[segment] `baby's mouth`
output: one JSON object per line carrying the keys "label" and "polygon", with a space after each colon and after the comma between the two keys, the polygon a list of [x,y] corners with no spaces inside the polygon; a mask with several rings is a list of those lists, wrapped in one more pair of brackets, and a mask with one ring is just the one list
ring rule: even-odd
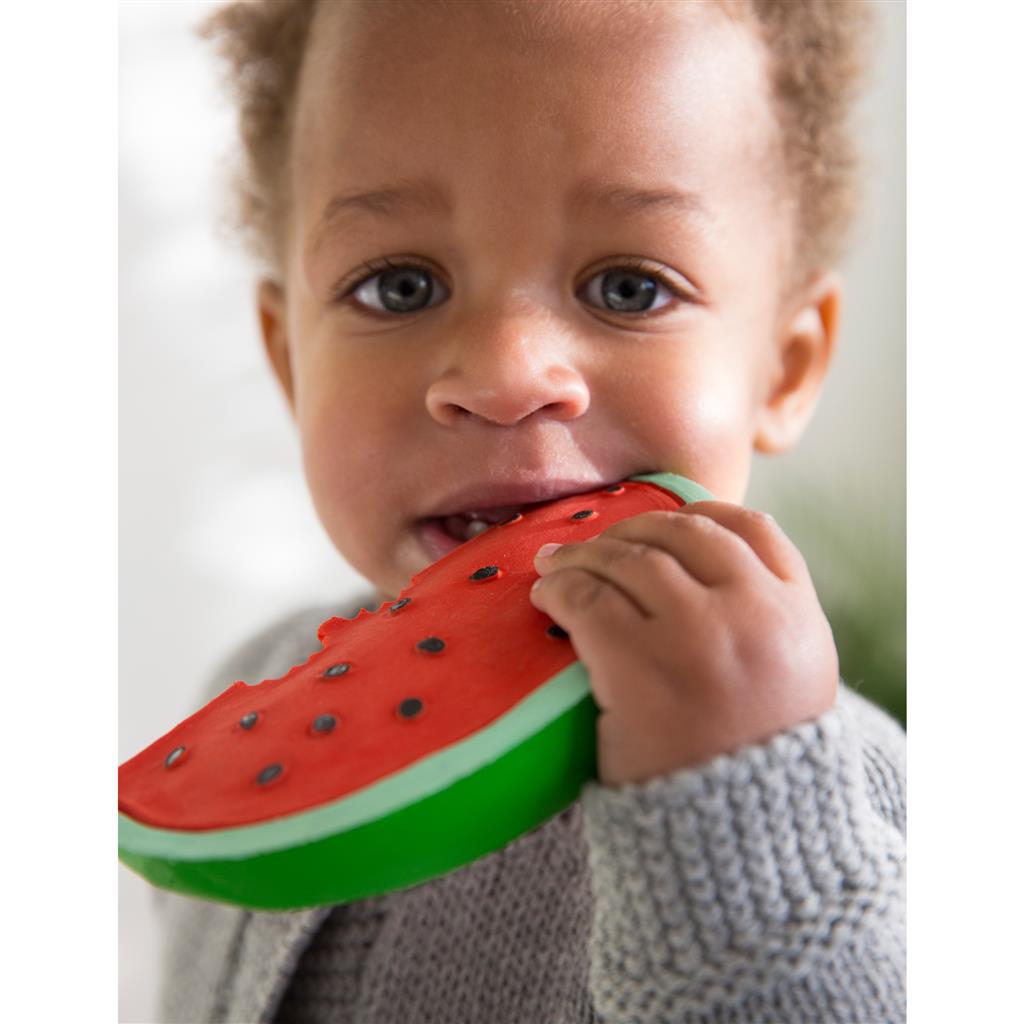
{"label": "baby's mouth", "polygon": [[438,518],[446,532],[454,538],[464,541],[478,535],[493,526],[513,519],[525,506],[506,506],[477,511],[469,511]]}
{"label": "baby's mouth", "polygon": [[[415,520],[414,531],[433,562],[490,529],[515,521],[519,516],[538,506],[576,494],[585,494],[602,487],[620,487],[621,476],[599,479],[581,478],[548,478],[545,482],[497,481],[464,488],[460,497],[451,497],[448,502],[439,505],[441,513]],[[516,504],[485,507],[486,502],[503,499]],[[453,512],[462,503],[475,505],[460,512]]]}
{"label": "baby's mouth", "polygon": [[518,513],[529,506],[506,506],[498,508],[467,512],[444,516],[429,517],[418,521],[416,527],[421,541],[432,558],[436,560],[494,526],[514,519]]}

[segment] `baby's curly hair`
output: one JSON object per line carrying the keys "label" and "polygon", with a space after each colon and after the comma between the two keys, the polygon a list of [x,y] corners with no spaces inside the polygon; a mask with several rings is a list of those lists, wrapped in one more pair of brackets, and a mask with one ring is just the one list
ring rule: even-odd
{"label": "baby's curly hair", "polygon": [[[796,200],[798,263],[802,270],[832,265],[842,257],[861,196],[861,164],[849,117],[861,85],[877,26],[873,5],[865,0],[711,0],[722,4],[732,16],[748,16],[767,49],[774,105],[781,129],[783,159],[792,193]],[[205,19],[197,29],[202,38],[214,41],[226,65],[226,82],[238,106],[242,155],[231,181],[225,225],[269,274],[280,276],[288,202],[287,158],[298,82],[309,28],[321,0],[231,0]]]}

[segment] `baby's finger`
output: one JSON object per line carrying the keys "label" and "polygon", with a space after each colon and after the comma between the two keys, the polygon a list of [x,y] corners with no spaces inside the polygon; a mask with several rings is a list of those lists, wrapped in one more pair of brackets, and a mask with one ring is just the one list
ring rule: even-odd
{"label": "baby's finger", "polygon": [[637,655],[638,635],[647,620],[634,603],[613,584],[582,569],[568,568],[539,579],[530,595],[532,603],[569,633],[572,645],[580,660],[588,667],[591,687],[596,703],[601,710],[609,710],[616,701],[615,688],[606,681],[629,678],[631,685],[640,685],[635,670]]}
{"label": "baby's finger", "polygon": [[724,501],[700,501],[683,506],[679,511],[691,515],[698,515],[712,519],[744,540],[773,574],[785,581],[808,578],[809,572],[805,560],[797,547],[784,532],[773,517],[766,513]]}
{"label": "baby's finger", "polygon": [[586,542],[562,545],[551,555],[536,560],[537,569],[547,578],[551,574],[569,568],[582,569],[618,588],[637,608],[646,619],[667,613],[677,618],[683,605],[701,599],[701,584],[687,573],[674,554],[655,544],[612,537],[607,532]]}
{"label": "baby's finger", "polygon": [[733,532],[706,516],[680,514],[676,511],[656,510],[621,521],[608,528],[602,536],[637,542],[660,548],[669,553],[691,577],[706,587],[712,587],[758,572],[767,571],[748,544]]}

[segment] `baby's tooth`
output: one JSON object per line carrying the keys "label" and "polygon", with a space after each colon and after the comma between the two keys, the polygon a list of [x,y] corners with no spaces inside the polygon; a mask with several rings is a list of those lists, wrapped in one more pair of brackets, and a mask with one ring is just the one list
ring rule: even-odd
{"label": "baby's tooth", "polygon": [[490,524],[479,520],[474,520],[469,523],[466,530],[467,539],[471,539],[476,536],[485,531],[489,528]]}

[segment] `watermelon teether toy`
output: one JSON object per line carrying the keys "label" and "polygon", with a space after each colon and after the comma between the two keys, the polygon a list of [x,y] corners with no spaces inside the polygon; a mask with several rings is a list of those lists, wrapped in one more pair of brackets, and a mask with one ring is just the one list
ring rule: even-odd
{"label": "watermelon teether toy", "polygon": [[712,497],[703,487],[675,474],[639,476],[601,490],[537,504],[469,540],[415,576],[395,601],[350,619],[330,618],[318,628],[322,648],[281,677],[250,685],[239,680],[119,768],[119,854],[121,861],[155,885],[189,895],[256,909],[283,910],[351,901],[424,882],[501,848],[572,804],[586,780],[596,777],[596,707],[567,633],[529,602],[536,550],[544,543],[585,541],[625,518]]}

